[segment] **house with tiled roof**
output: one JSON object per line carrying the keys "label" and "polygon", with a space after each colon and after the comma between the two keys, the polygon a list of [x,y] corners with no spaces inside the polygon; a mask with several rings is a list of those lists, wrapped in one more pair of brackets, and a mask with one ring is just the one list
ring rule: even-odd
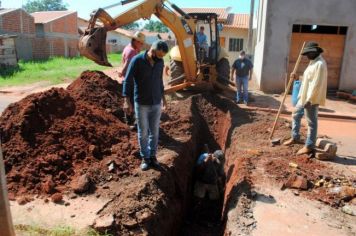
{"label": "house with tiled roof", "polygon": [[53,56],[73,57],[78,55],[78,42],[79,36],[77,26],[77,13],[70,11],[53,11],[37,12],[30,14],[23,9],[19,8],[15,9],[0,9],[0,34],[8,34],[16,36],[16,50],[18,59],[28,60],[39,59],[46,59]]}
{"label": "house with tiled roof", "polygon": [[42,12],[35,12],[31,14],[33,16],[35,25],[36,33],[36,40],[34,46],[34,58],[45,59],[54,56],[74,57],[78,55],[78,43],[79,37],[77,25],[77,12],[71,11],[44,11]]}
{"label": "house with tiled roof", "polygon": [[28,13],[24,10],[20,8],[9,8],[5,9],[0,7],[0,35],[12,35],[16,36],[15,41],[17,58],[24,60],[29,60],[33,59],[33,48],[32,46],[34,42],[35,38],[35,29],[34,18]]}
{"label": "house with tiled roof", "polygon": [[[241,50],[246,50],[247,46],[248,35],[249,21],[249,14],[241,14],[231,13],[231,8],[230,7],[226,8],[182,8],[183,11],[187,13],[216,13],[218,16],[218,23],[222,23],[222,29],[219,33],[220,39],[220,45],[228,52],[230,64],[238,57]],[[208,38],[210,33],[207,33]]]}

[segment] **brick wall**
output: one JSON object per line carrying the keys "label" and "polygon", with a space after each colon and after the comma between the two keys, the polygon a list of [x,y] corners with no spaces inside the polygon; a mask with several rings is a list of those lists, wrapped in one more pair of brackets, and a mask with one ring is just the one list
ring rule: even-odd
{"label": "brick wall", "polygon": [[46,24],[45,25],[45,29],[44,27],[45,32],[50,32],[63,33],[67,34],[76,35],[78,34],[77,19],[77,14],[75,11],[74,13],[67,15],[66,16],[50,22]]}
{"label": "brick wall", "polygon": [[[33,34],[35,33],[35,29],[34,18],[25,11],[21,9],[19,9],[6,13],[2,15],[2,22],[3,22],[2,26],[2,30],[6,32],[13,33],[18,33]],[[22,18],[22,22],[21,24],[21,20]]]}
{"label": "brick wall", "polygon": [[46,59],[53,56],[62,56],[73,57],[78,56],[78,40],[77,17],[77,13],[75,12],[43,25],[44,35],[36,37],[36,26],[34,22],[34,17],[29,14],[25,11],[21,9],[16,9],[18,10],[11,11],[0,16],[1,17],[2,27],[0,24],[0,31],[12,34],[16,34],[20,37],[16,39],[18,55],[20,59],[28,60],[33,59]]}
{"label": "brick wall", "polygon": [[33,41],[33,58],[36,59],[46,59],[49,57],[50,53],[49,43],[47,39],[43,38],[35,38]]}

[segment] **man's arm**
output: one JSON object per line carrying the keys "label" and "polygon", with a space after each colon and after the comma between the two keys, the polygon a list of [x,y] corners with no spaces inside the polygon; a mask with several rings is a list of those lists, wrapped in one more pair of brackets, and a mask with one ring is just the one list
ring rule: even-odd
{"label": "man's arm", "polygon": [[126,75],[127,70],[130,63],[132,59],[136,54],[136,52],[132,50],[132,51],[129,52],[127,56],[127,54],[123,54],[123,60],[125,60],[125,62],[120,73],[119,74],[120,78],[121,76],[125,77]]}
{"label": "man's arm", "polygon": [[234,77],[236,69],[235,65],[236,61],[235,61],[232,66],[230,77],[231,80],[234,81]]}
{"label": "man's arm", "polygon": [[125,62],[122,68],[121,72],[119,72],[119,76],[121,77],[125,77],[126,75],[127,70],[129,65],[129,61],[125,61]]}
{"label": "man's arm", "polygon": [[132,113],[133,109],[132,110],[133,107],[130,101],[130,97],[131,97],[133,93],[134,83],[134,78],[136,65],[136,61],[134,58],[130,63],[128,67],[128,70],[126,74],[125,78],[123,82],[123,90],[122,94],[124,98],[124,103],[123,107],[124,111],[128,113]]}
{"label": "man's arm", "polygon": [[253,79],[252,78],[253,72],[253,65],[251,61],[249,59],[250,63],[250,67],[249,76],[249,80]]}

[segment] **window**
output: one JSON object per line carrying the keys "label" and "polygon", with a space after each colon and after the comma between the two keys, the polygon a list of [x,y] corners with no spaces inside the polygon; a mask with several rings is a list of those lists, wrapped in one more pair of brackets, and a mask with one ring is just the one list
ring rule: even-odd
{"label": "window", "polygon": [[293,25],[293,32],[296,33],[306,33],[325,34],[331,34],[346,35],[347,33],[347,27],[337,26],[332,26],[314,25],[303,25],[295,24],[297,25]]}
{"label": "window", "polygon": [[229,51],[234,52],[243,50],[243,39],[239,38],[230,38],[229,41]]}

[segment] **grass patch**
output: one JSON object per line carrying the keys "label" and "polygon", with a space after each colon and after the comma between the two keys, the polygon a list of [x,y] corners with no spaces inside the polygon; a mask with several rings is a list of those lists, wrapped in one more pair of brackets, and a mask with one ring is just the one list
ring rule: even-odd
{"label": "grass patch", "polygon": [[[57,84],[72,80],[78,77],[81,72],[87,70],[104,70],[109,68],[98,65],[92,61],[83,57],[67,58],[59,57],[55,57],[47,60],[41,61],[20,61],[17,67],[9,68],[0,70],[0,87],[9,86],[13,86],[30,84],[35,82],[44,81],[48,81],[52,84]],[[119,65],[121,61],[121,54],[111,54],[107,57],[114,67]]]}
{"label": "grass patch", "polygon": [[30,225],[32,226],[24,225],[15,225],[15,230],[17,235],[30,236],[113,236],[110,234],[101,234],[96,231],[93,229],[88,229],[80,231],[76,231],[76,230],[70,227],[66,226],[60,226],[50,229],[45,229],[41,227]]}

